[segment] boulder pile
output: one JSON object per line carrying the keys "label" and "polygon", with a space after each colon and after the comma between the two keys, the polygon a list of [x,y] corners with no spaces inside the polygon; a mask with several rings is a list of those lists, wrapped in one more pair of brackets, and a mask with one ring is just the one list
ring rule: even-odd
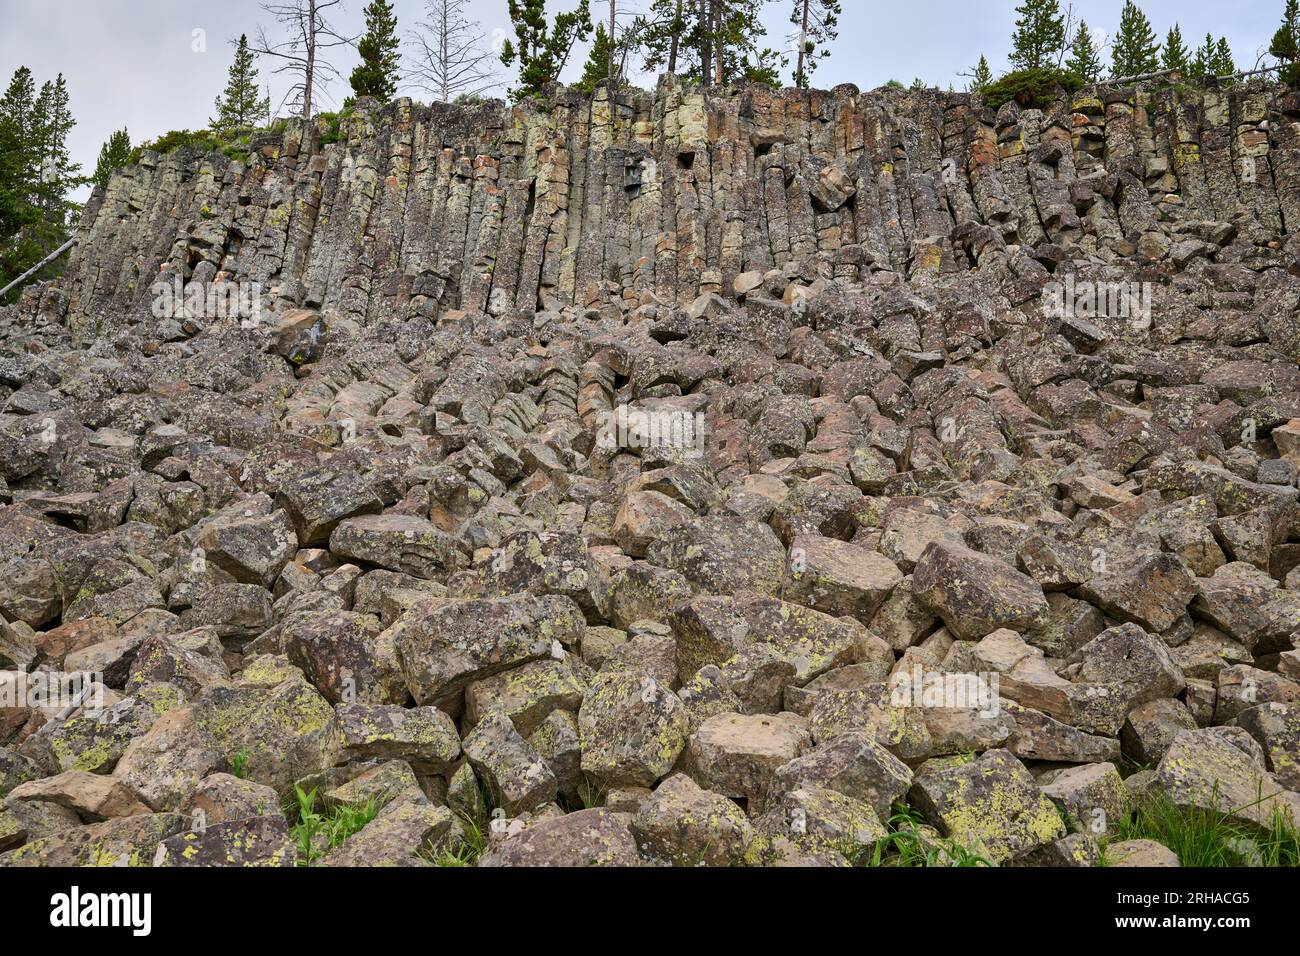
{"label": "boulder pile", "polygon": [[[561,90],[547,108],[361,107],[334,145],[300,122],[258,142],[248,159],[150,154],[94,194],[68,272],[0,311],[0,865],[841,865],[864,861],[890,832],[905,829],[936,861],[1053,866],[1178,863],[1160,842],[1119,839],[1121,823],[1143,800],[1226,814],[1265,830],[1300,807],[1300,236],[1300,94],[1263,84],[1114,90],[1039,112],[931,92],[697,91],[668,80],[655,93],[588,99]],[[200,289],[245,283],[250,296],[159,308],[156,282]],[[366,811],[338,840],[304,828],[316,812]]]}

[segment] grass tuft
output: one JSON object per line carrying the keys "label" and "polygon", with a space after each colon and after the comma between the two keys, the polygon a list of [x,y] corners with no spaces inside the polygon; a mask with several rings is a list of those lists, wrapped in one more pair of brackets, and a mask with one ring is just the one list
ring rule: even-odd
{"label": "grass tuft", "polygon": [[382,802],[373,796],[362,805],[336,804],[321,811],[316,811],[317,789],[305,793],[296,783],[294,789],[296,800],[298,821],[290,830],[298,848],[298,866],[312,866],[328,852],[362,829],[376,817],[382,807]]}
{"label": "grass tuft", "polygon": [[904,804],[895,804],[895,812],[888,822],[889,832],[880,840],[871,845],[854,845],[837,848],[854,866],[871,867],[992,867],[993,863],[952,839],[936,839],[923,831],[924,822],[918,812]]}
{"label": "grass tuft", "polygon": [[1115,836],[1102,843],[1102,866],[1110,865],[1107,855],[1107,844],[1123,840],[1147,839],[1159,842],[1174,852],[1182,867],[1236,867],[1243,866],[1288,867],[1300,866],[1300,831],[1293,819],[1280,808],[1275,808],[1268,826],[1264,827],[1241,816],[1241,812],[1262,801],[1229,812],[1205,810],[1178,806],[1165,795],[1151,795],[1122,822]]}

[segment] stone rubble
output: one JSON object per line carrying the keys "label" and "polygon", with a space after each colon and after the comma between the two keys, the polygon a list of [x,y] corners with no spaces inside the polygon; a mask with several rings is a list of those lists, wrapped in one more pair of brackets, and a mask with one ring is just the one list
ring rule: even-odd
{"label": "stone rubble", "polygon": [[[255,140],[248,158],[147,153],[91,197],[66,273],[0,310],[0,865],[293,865],[296,786],[334,807],[380,807],[358,832],[318,852],[324,865],[427,865],[482,842],[478,866],[846,865],[907,820],[941,863],[967,853],[1001,865],[1179,865],[1160,842],[1116,839],[1122,818],[1145,799],[1267,826],[1300,803],[1300,236],[1300,94],[1261,82],[1088,90],[1050,110],[988,109],[965,93],[698,89],[667,79],[653,92],[589,98],[558,88],[544,105],[455,107],[361,101],[334,145],[301,120]],[[200,289],[251,283],[258,309],[234,317],[199,306],[159,315],[156,282]],[[31,699],[34,679],[75,672],[98,674],[94,703]]]}

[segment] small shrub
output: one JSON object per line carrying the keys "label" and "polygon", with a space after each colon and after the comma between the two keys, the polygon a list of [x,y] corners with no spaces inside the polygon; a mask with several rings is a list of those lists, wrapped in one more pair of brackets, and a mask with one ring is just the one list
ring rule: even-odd
{"label": "small shrub", "polygon": [[983,92],[982,97],[985,104],[995,109],[999,108],[1008,101],[1014,101],[1023,108],[1045,109],[1051,106],[1062,93],[1067,95],[1076,92],[1085,85],[1085,80],[1073,73],[1052,68],[1034,68],[1009,73],[987,87]]}

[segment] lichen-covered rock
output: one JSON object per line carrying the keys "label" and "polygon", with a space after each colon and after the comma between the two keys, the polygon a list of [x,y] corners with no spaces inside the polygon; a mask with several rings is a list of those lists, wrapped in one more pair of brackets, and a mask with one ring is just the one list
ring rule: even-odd
{"label": "lichen-covered rock", "polygon": [[821,744],[845,732],[862,732],[905,761],[918,761],[932,754],[934,746],[923,707],[913,705],[910,699],[904,702],[896,701],[892,686],[883,682],[875,682],[859,688],[826,691],[817,695],[809,715],[809,723],[814,739]]}
{"label": "lichen-covered rock", "polygon": [[974,761],[928,773],[918,773],[908,798],[942,833],[970,851],[998,864],[1015,859],[1065,835],[1065,826],[1052,803],[1039,789],[1025,767],[1008,750],[989,750]]}
{"label": "lichen-covered rock", "polygon": [[651,677],[628,672],[597,674],[583,696],[578,718],[582,752],[581,769],[606,785],[650,786],[668,773],[686,745],[688,724],[685,707],[674,693]]}
{"label": "lichen-covered rock", "polygon": [[693,519],[687,523],[669,529],[646,552],[652,562],[680,572],[707,594],[732,594],[740,589],[773,596],[778,591],[785,571],[786,550],[769,526],[750,520],[721,515]]}
{"label": "lichen-covered rock", "polygon": [[466,756],[491,796],[494,804],[512,815],[536,809],[554,800],[557,791],[555,777],[541,756],[520,734],[508,716],[497,711],[486,715],[464,739],[463,745]]}
{"label": "lichen-covered rock", "polygon": [[201,815],[200,819],[209,824],[216,824],[272,815],[280,806],[279,797],[273,788],[226,773],[214,773],[203,779],[181,804],[178,810],[192,818]]}
{"label": "lichen-covered rock", "polygon": [[806,846],[839,852],[869,850],[888,833],[870,803],[846,795],[828,787],[809,785],[786,792],[772,802],[755,822],[756,829],[771,839],[784,838]]}
{"label": "lichen-covered rock", "polygon": [[412,695],[419,704],[433,704],[458,714],[467,685],[518,665],[551,656],[555,644],[567,649],[579,641],[586,624],[580,608],[570,599],[557,594],[540,597],[522,597],[441,602],[415,605],[389,630],[398,652],[401,668]]}
{"label": "lichen-covered rock", "polygon": [[6,802],[25,801],[50,802],[74,811],[83,821],[92,822],[149,813],[149,807],[144,804],[131,786],[123,781],[110,776],[94,774],[78,770],[70,770],[56,775],[26,782],[12,789]]}
{"label": "lichen-covered rock", "polygon": [[479,860],[478,866],[582,867],[635,866],[642,862],[637,850],[635,839],[623,817],[600,807],[575,812],[540,822],[490,848]]}
{"label": "lichen-covered rock", "polygon": [[1159,761],[1178,734],[1184,730],[1196,729],[1196,721],[1186,706],[1180,701],[1168,698],[1160,698],[1148,702],[1130,711],[1122,728],[1120,737],[1125,756],[1136,763],[1153,765]]}
{"label": "lichen-covered rock", "polygon": [[296,531],[300,547],[325,545],[340,522],[354,516],[379,514],[385,504],[365,476],[341,463],[307,470],[280,484],[276,502],[288,512]]}
{"label": "lichen-covered rock", "polygon": [[776,771],[812,747],[812,738],[805,720],[793,714],[751,715],[723,712],[707,718],[690,736],[687,763],[693,776],[703,787],[733,799],[743,799],[752,812],[758,812],[764,804]]}
{"label": "lichen-covered rock", "polygon": [[641,805],[631,825],[639,850],[647,857],[666,861],[679,866],[722,866],[735,865],[743,860],[753,840],[753,828],[742,809],[725,797],[700,788],[685,774],[677,774],[665,779]]}
{"label": "lichen-covered rock", "polygon": [[1109,763],[1093,763],[1052,771],[1038,780],[1040,790],[1064,811],[1072,829],[1097,836],[1116,830],[1127,814],[1129,803],[1129,794],[1115,766]]}
{"label": "lichen-covered rock", "polygon": [[838,540],[817,535],[798,535],[790,545],[785,599],[837,616],[851,616],[865,623],[869,622],[903,577],[895,564],[883,555]]}
{"label": "lichen-covered rock", "polygon": [[1039,760],[1075,763],[1088,763],[1118,760],[1121,752],[1120,741],[1108,736],[1088,733],[1039,711],[1011,702],[1004,702],[1003,705],[1016,726],[1006,743],[1006,749],[1022,760]]}
{"label": "lichen-covered rock", "polygon": [[606,581],[594,564],[585,541],[576,534],[525,530],[508,536],[483,570],[485,593],[502,597],[525,592],[538,595],[559,594],[574,600],[592,623],[598,623],[607,611],[608,597]]}
{"label": "lichen-covered rock", "polygon": [[905,764],[864,732],[848,731],[779,767],[768,789],[773,798],[801,788],[823,787],[870,805],[880,820],[890,819],[892,806],[908,789],[912,782],[912,772]]}
{"label": "lichen-covered rock", "polygon": [[0,867],[53,867],[110,866],[151,867],[158,845],[164,840],[190,827],[190,818],[174,813],[151,814],[147,812],[63,830],[28,842],[22,846],[0,855]]}
{"label": "lichen-covered rock", "polygon": [[960,639],[978,639],[1000,628],[1009,628],[1024,631],[1045,624],[1048,614],[1047,602],[1040,585],[1010,566],[960,545],[938,541],[930,543],[921,554],[912,577],[912,591],[918,599],[942,618],[954,636]]}
{"label": "lichen-covered rock", "polygon": [[160,842],[152,862],[154,867],[284,867],[296,865],[297,847],[282,816],[276,815],[236,821],[206,824],[202,828],[174,835]]}
{"label": "lichen-covered rock", "polygon": [[1196,593],[1196,580],[1179,559],[1167,553],[1158,553],[1124,561],[1109,562],[1107,572],[1093,577],[1082,587],[1079,593],[1109,615],[1156,632],[1164,632],[1172,627],[1185,616],[1187,607]]}
{"label": "lichen-covered rock", "polygon": [[347,760],[404,760],[419,773],[438,774],[446,772],[461,753],[461,743],[455,724],[445,712],[434,707],[405,708],[395,705],[347,703],[335,707],[342,754]]}
{"label": "lichen-covered rock", "polygon": [[208,522],[195,540],[196,552],[191,551],[191,562],[197,556],[211,562],[238,582],[270,587],[298,548],[298,538],[286,512],[281,509],[270,510],[271,502],[264,494],[242,503],[242,509]]}
{"label": "lichen-covered rock", "polygon": [[372,821],[328,854],[321,864],[328,867],[396,866],[404,867],[429,865],[431,856],[450,840],[454,822],[453,814],[446,807],[410,802],[395,802],[384,807]]}
{"label": "lichen-covered rock", "polygon": [[139,697],[130,697],[102,709],[92,712],[84,712],[47,727],[23,743],[26,753],[39,757],[46,754],[60,770],[77,770],[99,773],[110,773],[132,742],[146,732],[159,717],[159,707]]}
{"label": "lichen-covered rock", "polygon": [[340,522],[328,538],[331,553],[347,559],[409,574],[418,578],[431,578],[438,569],[454,569],[462,563],[454,539],[428,521],[411,515],[383,514],[353,517]]}
{"label": "lichen-covered rock", "polygon": [[1084,684],[1120,686],[1130,707],[1153,700],[1174,697],[1182,691],[1185,680],[1164,643],[1131,622],[1107,629],[1074,654],[1072,659],[1080,663],[1075,679]]}
{"label": "lichen-covered rock", "polygon": [[1280,589],[1276,580],[1253,566],[1242,562],[1232,562],[1216,569],[1212,575],[1197,580],[1198,587],[1192,610],[1242,644],[1252,654],[1273,653],[1290,649],[1300,624],[1300,596],[1291,591]]}
{"label": "lichen-covered rock", "polygon": [[1274,701],[1244,709],[1232,719],[1231,724],[1245,730],[1258,742],[1263,751],[1267,768],[1281,785],[1292,791],[1300,792],[1300,702],[1282,703]]}
{"label": "lichen-covered rock", "polygon": [[1179,867],[1180,863],[1176,854],[1170,849],[1157,841],[1148,839],[1135,839],[1110,843],[1105,850],[1106,866],[1130,868]]}
{"label": "lichen-covered rock", "polygon": [[248,778],[286,794],[295,780],[333,764],[338,752],[338,732],[333,709],[325,698],[302,678],[291,678],[271,687],[253,685],[216,687],[195,704],[194,719],[197,726],[211,735],[228,762],[242,753]]}
{"label": "lichen-covered rock", "polygon": [[332,703],[357,701],[378,704],[400,704],[406,701],[408,694],[406,681],[400,665],[392,631],[383,629],[378,618],[347,611],[339,611],[333,614],[294,621],[282,635],[285,654],[291,664],[300,668],[307,679]]}
{"label": "lichen-covered rock", "polygon": [[556,709],[576,712],[583,701],[585,686],[566,662],[548,659],[531,662],[471,684],[466,693],[465,723],[469,727],[475,726],[488,712],[497,711],[511,718],[520,734],[528,736]]}
{"label": "lichen-covered rock", "polygon": [[1300,820],[1300,794],[1287,790],[1267,771],[1264,752],[1259,743],[1244,729],[1236,727],[1214,727],[1184,731],[1176,737],[1157,767],[1150,788],[1151,792],[1165,796],[1178,807],[1234,814],[1238,818],[1267,828],[1272,825],[1275,813],[1291,814],[1293,820]]}
{"label": "lichen-covered rock", "polygon": [[113,770],[114,777],[128,784],[152,810],[160,812],[176,809],[206,775],[226,767],[226,755],[222,753],[214,736],[196,722],[193,707],[182,707],[163,714],[145,733],[131,743]]}

